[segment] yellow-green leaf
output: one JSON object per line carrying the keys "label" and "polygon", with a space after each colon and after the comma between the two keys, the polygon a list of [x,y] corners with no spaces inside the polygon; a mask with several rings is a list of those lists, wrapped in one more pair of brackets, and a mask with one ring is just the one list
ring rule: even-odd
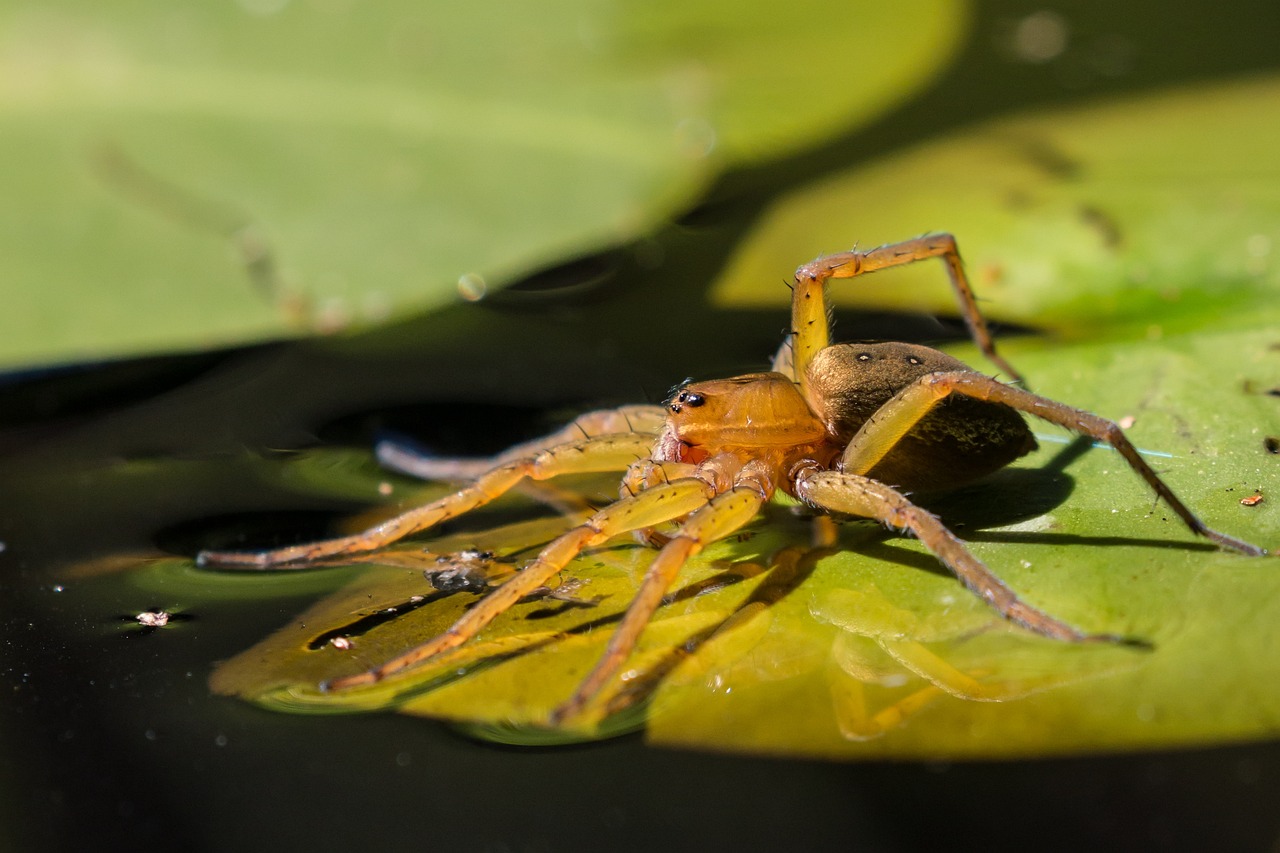
{"label": "yellow-green leaf", "polygon": [[[790,195],[775,206],[745,240],[712,290],[716,302],[728,306],[780,304],[776,272],[818,255],[859,246],[870,247],[933,231],[954,232],[987,316],[1071,336],[1096,335],[1102,326],[1140,333],[1196,323],[1200,312],[1241,309],[1240,316],[1251,320],[1255,309],[1270,309],[1280,288],[1280,153],[1272,143],[1280,134],[1280,81],[1270,78],[1186,89],[1071,110],[1042,111],[994,121],[869,164]],[[955,313],[955,301],[935,264],[921,264],[833,284],[829,291],[837,304]]]}

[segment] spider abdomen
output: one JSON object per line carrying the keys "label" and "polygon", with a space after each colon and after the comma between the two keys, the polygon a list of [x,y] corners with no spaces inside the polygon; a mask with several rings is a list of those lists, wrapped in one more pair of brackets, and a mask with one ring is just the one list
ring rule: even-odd
{"label": "spider abdomen", "polygon": [[[911,491],[932,491],[952,488],[991,473],[1036,448],[1035,440],[1021,415],[1010,407],[969,397],[951,396],[936,403],[866,474],[880,481]],[[809,403],[836,443],[849,444],[870,419],[883,417],[899,393],[928,374],[974,372],[961,361],[928,347],[903,343],[860,343],[831,345],[817,353],[808,369]]]}

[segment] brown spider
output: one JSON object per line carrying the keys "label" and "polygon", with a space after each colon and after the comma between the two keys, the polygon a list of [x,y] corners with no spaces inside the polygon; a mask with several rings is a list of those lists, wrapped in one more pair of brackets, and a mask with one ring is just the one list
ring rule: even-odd
{"label": "brown spider", "polygon": [[[1245,555],[1264,555],[1265,550],[1206,527],[1152,470],[1115,423],[993,379],[934,349],[905,343],[830,344],[825,283],[934,257],[945,263],[971,335],[987,357],[1016,381],[1022,377],[998,355],[964,274],[953,236],[943,234],[824,257],[797,269],[792,304],[792,332],[774,360],[774,371],[683,385],[664,406],[638,406],[588,413],[558,433],[504,452],[482,473],[462,464],[426,459],[407,460],[427,476],[473,480],[459,491],[351,536],[259,552],[201,552],[198,564],[246,568],[290,567],[378,548],[490,502],[524,479],[541,480],[565,474],[624,470],[620,499],[549,543],[531,563],[462,616],[447,631],[365,673],[334,680],[324,686],[332,691],[375,682],[465,643],[516,602],[552,579],[579,553],[627,531],[658,541],[649,530],[668,521],[680,523],[673,537],[665,539],[599,662],[568,700],[552,713],[554,724],[579,713],[621,667],[687,559],[748,523],[778,489],[823,512],[869,518],[914,535],[973,592],[1008,620],[1044,636],[1065,641],[1117,640],[1111,636],[1087,634],[1023,602],[934,516],[909,501],[905,492],[945,490],[995,471],[1035,448],[1035,441],[1020,413],[1027,413],[1112,446],[1195,533]],[[818,516],[819,532],[830,542],[830,518]]]}

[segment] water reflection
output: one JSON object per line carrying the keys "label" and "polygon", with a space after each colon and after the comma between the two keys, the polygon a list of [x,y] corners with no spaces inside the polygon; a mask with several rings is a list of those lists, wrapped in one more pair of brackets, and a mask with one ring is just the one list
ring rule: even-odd
{"label": "water reflection", "polygon": [[832,645],[828,677],[835,717],[843,736],[852,740],[869,740],[908,723],[929,705],[950,698],[972,702],[1007,702],[1056,688],[1135,669],[1150,659],[1145,650],[1109,643],[1071,644],[1053,641],[1011,628],[1002,620],[973,611],[957,616],[946,599],[933,611],[921,612],[898,607],[872,583],[858,589],[832,590],[812,607],[815,616],[841,628]]}

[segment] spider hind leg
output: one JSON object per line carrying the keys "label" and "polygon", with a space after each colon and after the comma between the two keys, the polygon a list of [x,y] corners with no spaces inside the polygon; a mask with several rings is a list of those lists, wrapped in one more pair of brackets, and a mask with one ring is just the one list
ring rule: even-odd
{"label": "spider hind leg", "polygon": [[824,510],[874,519],[893,529],[909,531],[969,589],[1007,620],[1045,637],[1071,642],[1129,642],[1124,638],[1107,634],[1087,634],[1021,600],[1015,592],[970,552],[963,542],[947,529],[937,517],[914,504],[899,492],[873,479],[855,474],[824,470],[815,467],[804,471],[797,477],[795,487],[797,496]]}

